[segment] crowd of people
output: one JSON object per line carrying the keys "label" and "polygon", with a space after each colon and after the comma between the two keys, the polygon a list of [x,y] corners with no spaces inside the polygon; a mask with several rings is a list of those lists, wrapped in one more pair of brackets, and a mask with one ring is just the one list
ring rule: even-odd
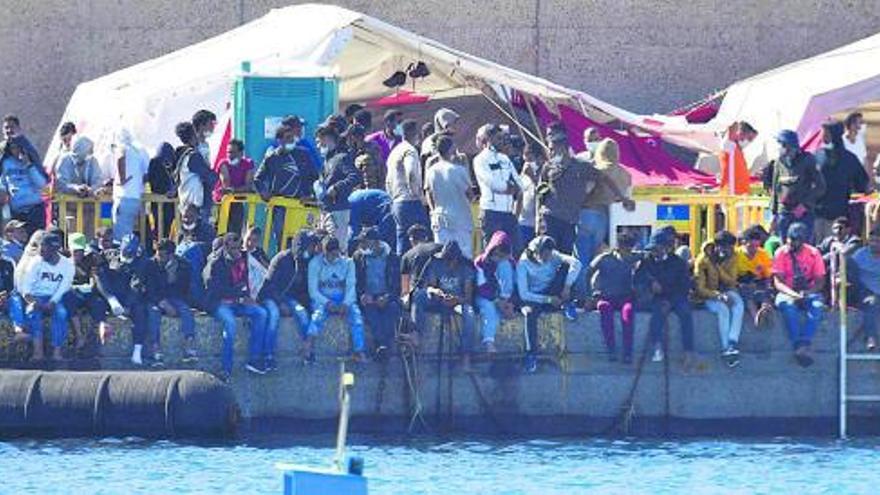
{"label": "crowd of people", "polygon": [[[83,352],[90,333],[105,341],[112,332],[109,316],[130,318],[133,335],[132,363],[137,366],[163,366],[159,327],[162,316],[178,318],[187,362],[200,358],[194,330],[197,310],[215,317],[223,331],[222,376],[231,377],[238,317],[249,321],[248,371],[261,375],[277,369],[276,347],[281,317],[295,318],[305,362],[314,362],[313,342],[331,316],[343,317],[350,332],[352,358],[358,361],[383,360],[401,342],[416,346],[432,312],[459,319],[462,367],[470,370],[473,353],[495,354],[495,335],[503,319],[524,318],[525,371],[538,368],[539,315],[557,311],[574,321],[580,312],[597,310],[609,360],[632,363],[634,312],[649,311],[653,362],[665,359],[662,343],[668,315],[678,317],[686,367],[694,362],[693,310],[701,307],[717,316],[720,358],[732,368],[740,363],[739,340],[744,327],[767,328],[778,310],[788,330],[798,364],[811,365],[810,343],[827,305],[844,283],[865,314],[865,343],[871,351],[877,346],[876,321],[880,306],[880,230],[872,230],[864,247],[847,216],[850,195],[868,190],[869,179],[857,156],[847,150],[851,121],[825,125],[822,148],[814,155],[801,148],[794,131],[779,132],[780,155],[763,174],[774,220],[769,231],[756,224],[738,235],[724,230],[713,235],[692,258],[673,227],[659,228],[645,241],[634,231],[620,230],[614,249],[604,249],[609,231],[609,208],[615,203],[633,211],[630,176],[619,164],[617,143],[589,128],[584,134],[585,152],[574,154],[566,129],[557,123],[546,129],[546,144],[529,141],[505,126],[486,124],[476,131],[476,154],[470,157],[459,149],[458,113],[442,108],[423,126],[394,109],[385,112],[380,129],[373,129],[371,112],[354,104],[343,113],[328,117],[310,136],[301,117],[285,117],[264,157],[246,157],[244,142],[230,140],[223,159],[215,160],[208,142],[218,118],[205,109],[174,128],[179,144],[162,143],[152,158],[129,132],[120,130],[112,140],[112,170],[101,170],[91,140],[69,123],[60,128],[61,153],[55,163],[44,165],[14,116],[4,117],[0,198],[6,219],[0,264],[0,303],[13,323],[17,338],[33,342],[32,360],[59,360],[72,327],[76,352]],[[270,226],[274,257],[263,251],[263,231],[238,219],[229,232],[217,236],[213,222],[214,207],[227,193],[256,192],[265,202],[275,197],[313,199],[321,207],[318,225],[300,231],[287,246],[281,245],[285,208],[277,208]],[[91,233],[66,231],[48,223],[46,187],[57,193],[89,198],[111,193],[113,225]],[[139,217],[168,207],[162,225],[144,240],[134,231]],[[757,132],[744,121],[731,129],[731,150],[738,153]],[[178,200],[144,212],[142,199],[146,189]],[[180,220],[177,239],[160,238],[178,212]],[[838,277],[841,255],[851,260],[848,281]],[[618,312],[622,323],[621,346],[617,344],[614,320]],[[50,338],[43,339],[44,318],[48,319]],[[480,210],[479,226],[473,221],[472,206]]]}

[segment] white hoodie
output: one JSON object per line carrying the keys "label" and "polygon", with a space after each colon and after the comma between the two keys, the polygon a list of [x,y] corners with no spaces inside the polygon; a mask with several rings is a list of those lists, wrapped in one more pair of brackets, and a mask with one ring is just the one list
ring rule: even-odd
{"label": "white hoodie", "polygon": [[57,264],[52,265],[40,257],[33,258],[25,269],[20,282],[20,291],[23,296],[49,297],[51,302],[60,303],[63,296],[72,286],[75,270],[72,260],[61,255]]}

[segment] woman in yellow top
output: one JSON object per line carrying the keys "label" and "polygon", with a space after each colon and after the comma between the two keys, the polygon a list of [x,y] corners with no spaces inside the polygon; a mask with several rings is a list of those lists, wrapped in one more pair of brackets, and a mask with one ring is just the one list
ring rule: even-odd
{"label": "woman in yellow top", "polygon": [[772,259],[768,252],[763,248],[764,236],[759,228],[751,227],[744,232],[742,242],[736,249],[736,274],[740,287],[740,291],[746,304],[746,308],[753,320],[756,328],[768,328],[772,323],[773,308],[772,303]]}

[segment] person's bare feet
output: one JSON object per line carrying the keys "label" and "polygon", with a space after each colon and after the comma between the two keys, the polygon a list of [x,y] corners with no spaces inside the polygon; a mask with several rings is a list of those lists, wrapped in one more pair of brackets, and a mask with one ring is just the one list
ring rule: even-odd
{"label": "person's bare feet", "polygon": [[34,339],[34,345],[32,357],[32,360],[37,361],[43,361],[45,358],[43,343],[38,341],[40,339]]}
{"label": "person's bare feet", "polygon": [[53,349],[51,359],[54,361],[59,361],[63,360],[62,351],[61,353],[61,348],[57,347]]}
{"label": "person's bare feet", "polygon": [[867,351],[872,352],[876,350],[877,348],[877,340],[874,336],[870,336],[866,338],[866,347]]}

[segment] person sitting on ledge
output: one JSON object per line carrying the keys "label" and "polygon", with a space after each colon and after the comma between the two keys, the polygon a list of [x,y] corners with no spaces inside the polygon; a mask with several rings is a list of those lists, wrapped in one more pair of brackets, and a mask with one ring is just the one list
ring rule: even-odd
{"label": "person sitting on ledge", "polygon": [[756,328],[770,328],[773,322],[772,287],[772,259],[768,252],[762,247],[765,237],[760,226],[752,226],[744,232],[741,245],[736,248],[736,274],[740,293]]}
{"label": "person sitting on ledge", "polygon": [[633,272],[639,257],[632,252],[636,242],[636,236],[629,232],[623,232],[617,236],[617,248],[599,255],[592,262],[590,268],[593,273],[591,283],[593,298],[596,302],[596,308],[600,314],[601,327],[609,358],[612,362],[617,360],[614,326],[614,311],[620,311],[623,334],[623,362],[629,365],[632,361],[634,328],[633,283]]}
{"label": "person sitting on ledge", "polygon": [[260,361],[263,353],[265,337],[264,337],[267,318],[266,310],[254,300],[249,291],[248,264],[247,257],[243,251],[240,235],[233,233],[226,233],[221,239],[221,248],[210,254],[203,275],[210,312],[221,324],[223,329],[223,342],[222,357],[223,373],[220,378],[225,381],[230,379],[233,368],[234,346],[237,327],[236,317],[241,316],[248,318],[250,323],[249,359],[245,367],[248,372],[263,375],[266,371]]}
{"label": "person sitting on ledge", "polygon": [[187,260],[175,254],[176,246],[173,241],[167,239],[159,242],[156,248],[155,263],[156,272],[154,293],[150,297],[164,316],[180,318],[179,328],[184,337],[183,362],[194,362],[198,360],[195,338],[195,319],[194,314],[187,299],[190,293],[190,285],[192,280],[191,267]]}
{"label": "person sitting on ledge", "polygon": [[650,300],[645,302],[651,310],[650,329],[651,335],[654,345],[652,362],[662,362],[664,358],[663,344],[663,330],[670,312],[675,313],[679,320],[684,355],[683,366],[688,370],[693,360],[693,323],[692,308],[688,298],[693,282],[687,261],[673,254],[675,239],[667,229],[654,232],[647,247],[648,253],[639,263],[635,271],[634,282],[637,292],[651,296]]}
{"label": "person sitting on ledge", "polygon": [[343,256],[338,238],[328,236],[322,242],[322,252],[311,259],[308,269],[308,289],[312,304],[312,315],[304,350],[307,359],[311,358],[313,340],[323,329],[325,322],[330,316],[337,315],[347,319],[349,324],[352,344],[353,360],[361,362],[366,361],[362,314],[357,304],[356,291],[356,268],[351,258]]}
{"label": "person sitting on ledge", "polygon": [[482,320],[481,335],[482,344],[487,353],[496,353],[495,336],[502,319],[514,318],[515,306],[512,299],[515,292],[515,265],[512,256],[513,247],[510,238],[502,231],[496,231],[492,236],[489,243],[475,261],[477,294],[476,299],[476,304]]}
{"label": "person sitting on ledge", "polygon": [[[320,239],[313,231],[304,229],[299,232],[290,247],[274,256],[269,264],[268,271],[259,296],[261,302],[270,316],[274,313],[280,316],[292,316],[296,318],[300,337],[305,339],[310,322],[309,310],[310,302],[308,291],[308,266],[311,259],[320,252]],[[267,333],[267,352],[274,350],[274,342]],[[313,361],[314,356],[308,355],[306,360]]]}
{"label": "person sitting on ledge", "polygon": [[851,274],[848,278],[855,281],[858,289],[858,296],[857,301],[862,314],[863,333],[865,337],[865,344],[868,351],[875,351],[877,347],[877,322],[880,311],[880,228],[875,227],[869,234],[868,245],[857,250],[850,260]]}
{"label": "person sitting on ledge", "polygon": [[460,347],[462,355],[462,371],[471,372],[470,359],[473,345],[475,326],[475,316],[472,305],[474,272],[471,263],[464,256],[456,241],[448,241],[440,251],[428,261],[422,272],[420,286],[413,294],[411,308],[413,321],[418,332],[427,328],[427,312],[437,312],[449,316],[457,313],[462,319],[460,339]]}
{"label": "person sitting on ledge", "polygon": [[[776,304],[784,318],[795,353],[795,358],[798,364],[804,367],[810,366],[813,362],[810,352],[811,341],[823,317],[824,310],[823,293],[825,282],[826,268],[818,249],[806,243],[811,233],[806,225],[797,222],[788,227],[786,244],[777,250],[773,262],[774,285],[777,291]],[[806,322],[801,321],[802,315],[806,317]]]}
{"label": "person sitting on ledge", "polygon": [[739,364],[739,354],[738,343],[742,328],[744,309],[744,302],[737,291],[736,268],[736,260],[734,254],[736,239],[730,232],[722,231],[716,234],[713,240],[704,243],[702,251],[696,260],[694,271],[695,281],[695,301],[705,303],[706,309],[717,316],[722,358],[731,369]]}
{"label": "person sitting on ledge", "polygon": [[24,314],[24,322],[34,343],[33,360],[38,361],[44,360],[43,329],[43,316],[51,317],[51,342],[53,347],[52,360],[57,361],[62,359],[61,349],[67,340],[68,322],[68,314],[62,302],[63,295],[72,287],[74,272],[73,262],[59,253],[62,243],[60,237],[54,234],[48,233],[42,237],[39,247],[39,255],[29,261],[28,265],[24,267],[19,285],[21,296],[25,305]]}
{"label": "person sitting on ledge", "polygon": [[91,332],[82,328],[82,321],[76,316],[83,310],[87,311],[93,325],[97,325],[98,330],[97,334],[102,340],[111,333],[106,319],[110,309],[106,300],[99,291],[96,282],[96,272],[99,254],[89,247],[87,238],[84,234],[75,232],[68,235],[68,246],[75,269],[72,287],[64,296],[63,302],[68,313],[71,317],[70,322],[73,326],[76,339],[76,349],[78,353],[84,352],[87,341],[87,335]]}
{"label": "person sitting on ledge", "polygon": [[574,257],[557,251],[555,241],[549,236],[541,235],[534,238],[523,252],[517,265],[517,285],[518,293],[523,305],[521,309],[525,317],[525,347],[526,353],[524,366],[527,373],[534,373],[537,369],[538,327],[538,318],[541,314],[562,309],[567,313],[575,312],[575,308],[571,301],[571,289],[581,270],[581,263]]}
{"label": "person sitting on ledge", "polygon": [[375,356],[379,360],[386,359],[392,346],[401,311],[400,300],[400,261],[390,246],[382,240],[377,228],[371,227],[363,230],[358,237],[358,248],[354,251],[353,259],[356,269],[357,293],[364,319],[368,325],[376,342]]}

